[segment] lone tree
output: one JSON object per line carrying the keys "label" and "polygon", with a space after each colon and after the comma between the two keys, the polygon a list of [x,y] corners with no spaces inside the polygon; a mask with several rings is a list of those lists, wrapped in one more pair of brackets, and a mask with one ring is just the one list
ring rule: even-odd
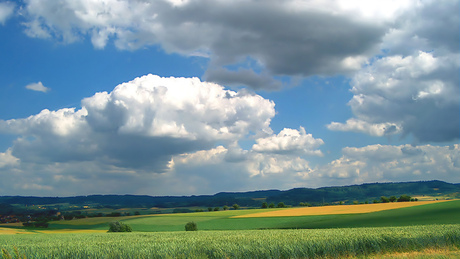
{"label": "lone tree", "polygon": [[108,232],[132,232],[132,228],[128,225],[118,221],[114,221],[109,223],[109,228]]}
{"label": "lone tree", "polygon": [[267,202],[263,202],[261,208],[268,208],[268,203]]}
{"label": "lone tree", "polygon": [[231,206],[235,209],[233,210],[237,210],[241,207],[237,204],[233,204],[233,206]]}
{"label": "lone tree", "polygon": [[188,222],[185,226],[185,231],[196,231],[198,230],[197,225],[195,222]]}

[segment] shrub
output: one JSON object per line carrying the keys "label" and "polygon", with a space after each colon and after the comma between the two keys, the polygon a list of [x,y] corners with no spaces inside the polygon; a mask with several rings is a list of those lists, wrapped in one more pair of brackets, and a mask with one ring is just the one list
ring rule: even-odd
{"label": "shrub", "polygon": [[387,197],[383,196],[381,196],[381,202],[384,203],[389,203],[390,201]]}
{"label": "shrub", "polygon": [[196,231],[198,230],[197,225],[195,222],[188,222],[185,226],[185,231]]}
{"label": "shrub", "polygon": [[118,221],[114,221],[116,222],[110,222],[109,224],[109,228],[108,232],[132,232],[132,228],[128,225]]}
{"label": "shrub", "polygon": [[397,200],[397,202],[406,202],[411,201],[411,196],[405,195],[401,195]]}

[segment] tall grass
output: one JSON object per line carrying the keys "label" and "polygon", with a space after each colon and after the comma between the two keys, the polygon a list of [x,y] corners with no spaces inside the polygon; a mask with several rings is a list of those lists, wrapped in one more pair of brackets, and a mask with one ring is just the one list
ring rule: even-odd
{"label": "tall grass", "polygon": [[15,254],[15,246],[20,254],[29,258],[307,258],[330,257],[361,256],[396,252],[417,251],[449,247],[460,248],[460,225],[440,225],[401,227],[307,230],[262,230],[228,231],[171,232],[149,233],[118,233],[84,234],[46,234],[24,235],[0,235],[0,247],[10,254]]}

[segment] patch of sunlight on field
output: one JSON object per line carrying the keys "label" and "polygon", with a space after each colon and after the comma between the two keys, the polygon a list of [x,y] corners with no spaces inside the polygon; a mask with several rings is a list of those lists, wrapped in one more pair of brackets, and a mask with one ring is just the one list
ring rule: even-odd
{"label": "patch of sunlight on field", "polygon": [[0,227],[0,235],[5,234],[32,234],[32,232],[28,232],[28,231],[23,229],[9,228],[4,228]]}
{"label": "patch of sunlight on field", "polygon": [[342,214],[355,214],[368,213],[386,210],[396,209],[409,207],[430,204],[441,202],[447,202],[445,201],[419,201],[417,202],[402,202],[386,203],[370,204],[348,205],[325,206],[319,207],[305,207],[299,208],[281,209],[274,211],[255,213],[243,215],[234,216],[231,218],[267,217],[276,217],[299,216],[333,215]]}

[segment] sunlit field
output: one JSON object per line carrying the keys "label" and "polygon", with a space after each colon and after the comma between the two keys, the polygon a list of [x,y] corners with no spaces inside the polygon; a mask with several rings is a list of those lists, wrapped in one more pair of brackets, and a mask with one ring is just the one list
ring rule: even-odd
{"label": "sunlit field", "polygon": [[386,210],[396,209],[429,204],[442,202],[446,201],[422,201],[418,202],[402,202],[384,203],[370,204],[348,205],[327,206],[321,207],[312,207],[294,208],[271,211],[267,212],[263,212],[241,215],[235,216],[235,218],[262,217],[274,217],[297,216],[304,216],[325,215],[348,214],[355,214],[368,213]]}
{"label": "sunlit field", "polygon": [[383,255],[390,253],[401,253],[413,251],[423,251],[427,249],[450,249],[457,250],[460,246],[460,225],[441,225],[402,227],[305,230],[256,230],[234,231],[163,232],[153,233],[115,233],[81,234],[0,235],[0,245],[5,254],[13,255],[16,248],[20,256],[25,256],[29,258],[310,258],[370,256]]}

